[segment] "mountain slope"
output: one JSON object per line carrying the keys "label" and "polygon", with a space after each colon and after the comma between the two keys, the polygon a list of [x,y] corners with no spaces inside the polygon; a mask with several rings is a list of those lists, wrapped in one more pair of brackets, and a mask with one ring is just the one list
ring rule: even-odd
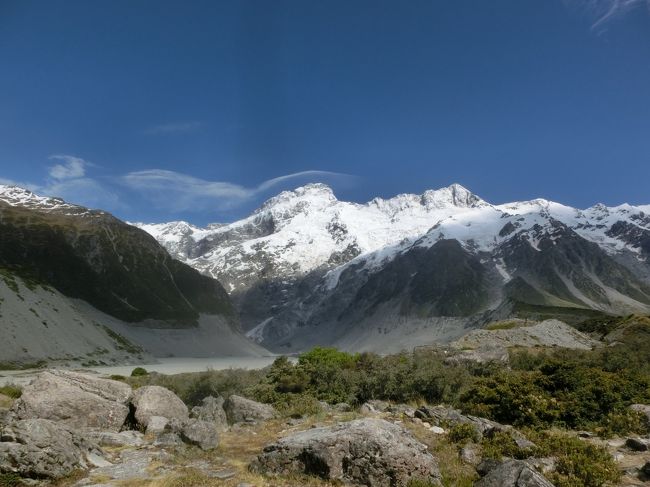
{"label": "mountain slope", "polygon": [[[3,333],[22,321],[27,330],[29,321],[18,304],[25,301],[24,295],[29,294],[34,299],[34,316],[46,307],[58,309],[33,332],[43,335],[43,328],[57,328],[64,336],[74,321],[92,325],[75,328],[92,349],[111,349],[103,342],[107,335],[110,343],[116,342],[111,337],[113,328],[123,323],[132,323],[139,328],[157,330],[142,335],[131,349],[138,355],[146,354],[147,343],[161,329],[179,329],[198,330],[205,321],[202,316],[218,316],[220,323],[213,326],[215,334],[225,324],[236,333],[238,329],[237,317],[227,294],[217,281],[174,259],[146,232],[124,223],[107,213],[67,204],[59,199],[43,198],[16,187],[0,186],[0,266],[7,281],[22,284],[6,285],[2,290],[2,297],[8,303],[14,303],[12,316],[3,314],[1,319]],[[32,359],[63,359],[85,348],[71,342],[69,347],[52,355],[28,354]],[[25,345],[16,344],[13,349],[32,348],[29,335],[21,332]],[[174,345],[170,342],[167,350],[157,350],[163,354],[173,353]],[[9,360],[4,353],[0,360]]]}
{"label": "mountain slope", "polygon": [[583,211],[541,199],[493,206],[459,185],[417,195],[400,195],[389,200],[376,199],[364,205],[338,201],[325,185],[309,185],[270,199],[250,217],[235,223],[199,229],[184,223],[141,225],[171,251],[202,272],[221,278],[230,290],[249,335],[276,350],[298,349],[318,343],[336,343],[349,348],[385,347],[453,339],[467,327],[479,326],[487,319],[512,312],[514,303],[581,309],[593,309],[611,313],[646,312],[650,309],[648,234],[650,230],[650,207],[624,205],[610,209],[601,205]]}

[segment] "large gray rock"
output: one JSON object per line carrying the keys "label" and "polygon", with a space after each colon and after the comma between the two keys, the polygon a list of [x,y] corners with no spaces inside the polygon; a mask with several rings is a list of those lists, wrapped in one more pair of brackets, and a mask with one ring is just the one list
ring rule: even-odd
{"label": "large gray rock", "polygon": [[128,430],[118,433],[107,431],[88,431],[84,433],[85,437],[101,446],[116,447],[121,447],[125,446],[134,447],[138,447],[145,444],[144,435],[137,431]]}
{"label": "large gray rock", "polygon": [[152,416],[160,416],[169,419],[187,420],[189,417],[188,408],[178,396],[171,391],[163,387],[157,386],[145,386],[135,390],[133,396],[132,403],[135,408],[135,418],[138,423],[147,429],[149,421]]}
{"label": "large gray rock", "polygon": [[410,433],[400,426],[381,419],[365,418],[328,427],[314,428],[285,437],[266,447],[251,465],[253,471],[269,474],[302,474],[315,475],[325,479],[376,487],[406,486],[410,479],[421,479],[439,485],[439,473],[436,459],[427,451],[427,447],[412,437]]}
{"label": "large gray rock", "polygon": [[485,476],[475,483],[475,487],[554,487],[553,484],[542,475],[535,471],[527,462],[519,460],[509,460],[502,463],[491,465],[491,467]]}
{"label": "large gray rock", "polygon": [[422,406],[415,411],[415,417],[419,418],[432,424],[437,426],[446,425],[467,424],[472,425],[480,437],[490,431],[505,429],[508,427],[496,422],[483,418],[469,415],[465,415],[456,409],[440,405],[436,406]]}
{"label": "large gray rock", "polygon": [[146,427],[145,433],[148,435],[156,435],[163,432],[169,423],[169,419],[161,416],[149,416],[148,423]]}
{"label": "large gray rock", "polygon": [[97,464],[97,460],[101,459],[101,451],[92,443],[63,425],[46,419],[26,419],[17,421],[3,427],[0,439],[0,473],[14,473],[24,477],[37,478],[57,478],[65,476],[78,469],[85,469]]}
{"label": "large gray rock", "polygon": [[236,395],[231,395],[225,403],[224,407],[228,420],[231,424],[243,422],[249,422],[262,421],[272,419],[277,416],[277,411],[270,405],[261,403]]}
{"label": "large gray rock", "polygon": [[208,450],[216,448],[219,444],[219,433],[214,422],[195,419],[190,419],[181,427],[180,436],[182,441],[188,444],[196,446],[204,450]]}
{"label": "large gray rock", "polygon": [[23,419],[37,418],[48,419],[64,423],[72,428],[94,428],[104,430],[119,431],[124,424],[129,412],[128,404],[133,391],[130,386],[122,382],[99,378],[92,375],[60,370],[51,370],[40,374],[29,384],[23,388],[22,397],[13,405],[13,410],[18,418]]}
{"label": "large gray rock", "polygon": [[220,396],[216,398],[211,396],[208,396],[202,400],[201,405],[192,408],[191,415],[193,418],[214,423],[216,427],[219,431],[224,431],[228,429],[228,422],[226,413],[224,409],[224,399]]}

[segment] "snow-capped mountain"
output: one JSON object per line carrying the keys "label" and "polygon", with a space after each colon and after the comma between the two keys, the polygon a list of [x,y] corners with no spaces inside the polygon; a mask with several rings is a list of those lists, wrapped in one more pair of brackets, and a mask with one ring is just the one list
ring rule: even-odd
{"label": "snow-capped mountain", "polygon": [[200,270],[217,278],[232,292],[239,292],[253,285],[262,277],[295,279],[320,268],[330,269],[359,255],[375,251],[404,240],[418,238],[440,219],[461,213],[468,208],[481,208],[489,205],[458,184],[435,191],[428,191],[421,195],[403,194],[387,200],[377,198],[366,204],[360,204],[338,201],[329,187],[322,184],[312,184],[279,194],[266,202],[249,217],[228,225],[210,225],[206,228],[198,228],[185,222],[175,222],[160,224],[135,224],[151,234],[173,254]]}
{"label": "snow-capped mountain", "polygon": [[650,311],[650,206],[621,205],[612,209],[599,204],[584,211],[541,199],[497,205],[488,203],[458,184],[419,195],[405,194],[361,204],[338,201],[329,186],[315,184],[284,192],[266,202],[248,218],[229,224],[198,228],[183,222],[140,226],[159,240],[171,253],[197,269],[220,280],[232,294],[249,334],[270,347],[295,349],[315,343],[317,339],[358,348],[362,342],[378,344],[359,330],[378,324],[384,335],[397,328],[402,335],[411,333],[416,344],[427,337],[445,339],[486,313],[504,312],[504,302],[617,312]]}
{"label": "snow-capped mountain", "polygon": [[18,186],[0,184],[0,202],[6,203],[7,205],[45,212],[59,213],[73,215],[90,215],[92,214],[101,215],[106,213],[99,210],[90,210],[87,208],[70,204],[59,198],[46,197],[38,195],[31,191]]}

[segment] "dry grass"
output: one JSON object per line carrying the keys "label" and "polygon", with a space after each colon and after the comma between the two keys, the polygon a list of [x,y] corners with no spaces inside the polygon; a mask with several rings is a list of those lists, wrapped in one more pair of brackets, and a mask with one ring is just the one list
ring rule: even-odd
{"label": "dry grass", "polygon": [[10,397],[0,393],[0,408],[11,408],[14,402],[14,399]]}
{"label": "dry grass", "polygon": [[431,453],[437,458],[442,481],[444,487],[472,487],[478,478],[475,469],[470,465],[463,463],[460,458],[458,446],[453,444],[448,440],[447,435],[441,435],[432,433],[426,428],[419,424],[408,421],[402,423],[413,435],[417,439],[426,445]]}

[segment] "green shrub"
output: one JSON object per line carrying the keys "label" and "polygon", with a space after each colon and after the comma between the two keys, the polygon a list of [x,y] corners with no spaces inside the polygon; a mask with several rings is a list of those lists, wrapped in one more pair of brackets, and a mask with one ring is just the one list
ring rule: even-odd
{"label": "green shrub", "polygon": [[514,353],[512,367],[519,370],[507,371],[477,379],[473,386],[461,397],[460,404],[469,412],[508,424],[546,428],[557,426],[575,429],[601,429],[620,434],[639,430],[639,423],[626,410],[629,405],[635,402],[645,403],[649,400],[650,376],[628,369],[612,372],[599,367],[600,358],[593,356],[595,352],[559,351],[532,356],[528,353]]}
{"label": "green shrub", "polygon": [[606,485],[615,484],[619,481],[621,474],[614,460],[604,447],[597,446],[566,434],[547,432],[536,433],[532,432],[529,437],[537,446],[536,456],[553,456],[557,458],[556,471],[548,475],[549,480],[558,487],[600,487]]}
{"label": "green shrub", "polygon": [[0,393],[13,399],[17,399],[21,397],[22,393],[22,387],[18,385],[14,384],[7,384],[0,387]]}
{"label": "green shrub", "polygon": [[640,435],[647,435],[650,431],[647,418],[644,414],[629,409],[625,409],[621,411],[611,411],[601,422],[601,426],[595,429],[598,434],[603,437],[622,436],[632,433]]}
{"label": "green shrub", "polygon": [[21,479],[17,474],[11,473],[0,474],[0,487],[13,487],[25,485],[24,484]]}
{"label": "green shrub", "polygon": [[496,459],[499,460],[505,457],[521,459],[527,458],[531,453],[530,449],[522,449],[519,447],[510,433],[506,431],[493,431],[492,433],[481,440],[482,449],[484,458]]}
{"label": "green shrub", "polygon": [[451,442],[460,444],[464,444],[469,441],[478,442],[480,438],[479,433],[473,425],[466,423],[458,423],[450,428],[448,432],[448,437]]}
{"label": "green shrub", "polygon": [[558,420],[560,413],[556,400],[537,384],[544,379],[539,373],[505,373],[491,377],[479,379],[475,385],[460,399],[466,411],[476,415],[489,418],[507,424],[531,426],[545,426],[553,424]]}
{"label": "green shrub", "polygon": [[359,356],[340,351],[335,348],[321,347],[314,347],[311,351],[303,353],[299,356],[298,363],[303,366],[310,365],[314,367],[328,367],[332,366],[339,367],[350,367],[354,366]]}
{"label": "green shrub", "polygon": [[141,367],[137,367],[133,369],[131,373],[131,377],[140,377],[144,376],[149,375],[149,372],[145,369]]}
{"label": "green shrub", "polygon": [[298,418],[315,415],[321,412],[322,408],[320,402],[315,398],[308,394],[282,394],[276,401],[272,402],[273,405],[282,415],[293,418]]}
{"label": "green shrub", "polygon": [[297,367],[284,356],[276,359],[270,368],[267,377],[274,386],[276,391],[280,393],[301,393],[305,391],[309,385],[309,378],[307,373],[303,367]]}
{"label": "green shrub", "polygon": [[109,376],[110,379],[113,380],[124,382],[128,381],[127,380],[127,378],[125,376],[117,374],[114,374]]}

